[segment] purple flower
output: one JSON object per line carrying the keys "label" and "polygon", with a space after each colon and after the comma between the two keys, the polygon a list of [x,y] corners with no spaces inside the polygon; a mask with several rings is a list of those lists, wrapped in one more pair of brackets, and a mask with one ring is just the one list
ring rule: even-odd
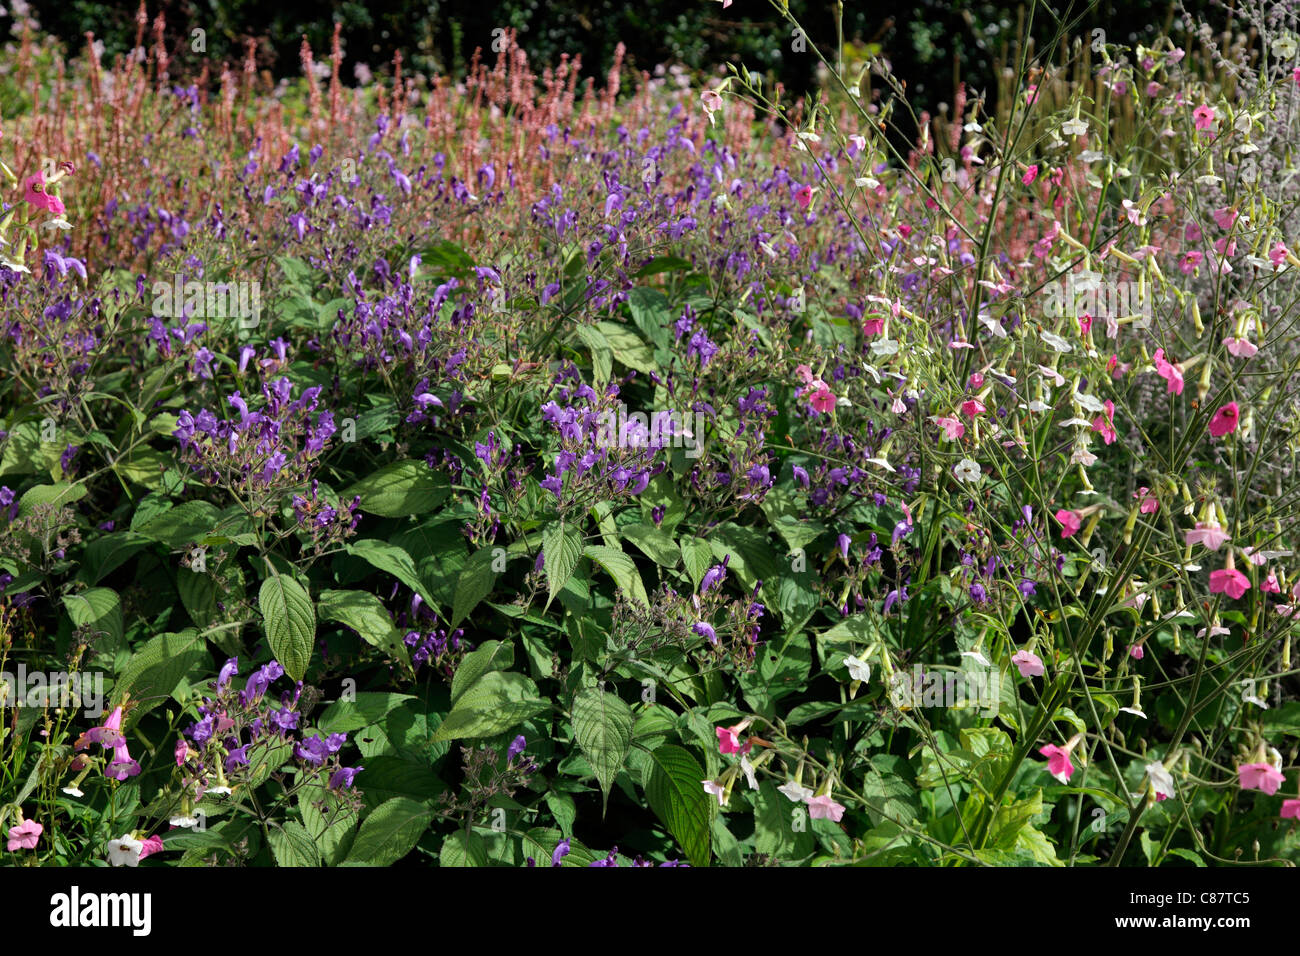
{"label": "purple flower", "polygon": [[719,585],[725,577],[729,560],[729,553],[724,559],[722,563],[711,567],[704,575],[701,580],[700,589],[700,593],[704,593]]}
{"label": "purple flower", "polygon": [[717,644],[718,640],[714,628],[709,624],[705,622],[697,622],[692,628],[693,632],[707,638],[713,644]]}
{"label": "purple flower", "polygon": [[557,846],[552,855],[552,867],[560,867],[562,859],[570,853],[570,839],[564,838]]}
{"label": "purple flower", "polygon": [[219,673],[216,684],[216,690],[219,692],[227,686],[232,678],[238,674],[238,657],[232,657],[225,662]]}
{"label": "purple flower", "polygon": [[518,755],[524,751],[526,747],[526,738],[522,735],[518,735],[509,746],[507,754],[507,764],[510,765]]}
{"label": "purple flower", "polygon": [[364,770],[363,765],[353,768],[341,767],[332,774],[329,783],[329,788],[335,790],[343,789],[352,787],[357,774]]}

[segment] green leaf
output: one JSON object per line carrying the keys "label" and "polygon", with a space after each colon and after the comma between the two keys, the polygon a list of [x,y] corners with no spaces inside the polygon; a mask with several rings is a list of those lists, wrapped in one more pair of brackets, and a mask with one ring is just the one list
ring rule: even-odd
{"label": "green leaf", "polygon": [[496,573],[493,569],[495,547],[488,546],[481,549],[473,555],[459,575],[453,600],[453,609],[450,623],[453,628],[467,617],[480,602],[491,593],[496,580]]}
{"label": "green leaf", "polygon": [[128,692],[139,703],[131,712],[128,722],[133,723],[151,709],[162,704],[184,678],[211,671],[211,661],[203,638],[195,628],[188,628],[179,632],[169,632],[156,635],[139,648],[132,656],[118,678],[113,691],[114,701],[120,704]]}
{"label": "green leaf", "polygon": [[680,544],[683,561],[695,587],[698,588],[703,576],[712,564],[713,552],[708,542],[701,538],[692,536],[683,539]]}
{"label": "green leaf", "polygon": [[486,642],[465,657],[458,666],[453,678],[451,690],[451,702],[453,706],[465,692],[485,674],[495,670],[507,670],[514,664],[514,648],[512,642],[491,640]]}
{"label": "green leaf", "polygon": [[90,585],[96,584],[148,544],[150,539],[142,535],[129,531],[120,531],[111,533],[95,539],[88,544],[83,552],[78,579]]}
{"label": "green leaf", "polygon": [[704,867],[709,865],[711,840],[710,820],[712,812],[711,797],[703,791],[704,770],[688,751],[674,744],[663,744],[650,755],[649,773],[645,783],[646,797],[652,809],[682,848],[692,866]]}
{"label": "green leaf", "polygon": [[614,580],[617,586],[643,607],[649,607],[649,600],[642,581],[633,561],[627,554],[617,549],[601,545],[588,545],[583,553],[602,567]]}
{"label": "green leaf", "polygon": [[441,867],[485,867],[489,865],[487,848],[482,836],[472,831],[468,832],[459,829],[445,837],[440,851],[439,862]]}
{"label": "green leaf", "polygon": [[488,737],[501,733],[521,723],[529,717],[546,710],[549,706],[547,702],[538,698],[535,684],[523,675],[511,672],[491,671],[481,677],[463,692],[432,738],[433,742],[446,740]]}
{"label": "green leaf", "polygon": [[397,797],[382,804],[367,816],[362,824],[346,860],[343,865],[384,867],[395,863],[410,852],[433,818],[433,810],[425,803],[405,797]]}
{"label": "green leaf", "polygon": [[592,357],[593,378],[596,384],[603,385],[609,381],[612,373],[612,362],[613,352],[608,342],[600,331],[593,326],[577,326],[577,333],[579,337],[587,347]]}
{"label": "green leaf", "polygon": [[409,700],[416,699],[411,695],[382,692],[360,692],[351,700],[339,700],[328,707],[318,722],[318,727],[327,734],[350,732],[378,723],[391,711]]}
{"label": "green leaf", "polygon": [[123,618],[119,596],[115,590],[96,587],[74,594],[64,596],[62,600],[75,626],[97,632],[105,632],[115,641],[120,640],[123,634]]}
{"label": "green leaf", "polygon": [[150,518],[137,527],[133,521],[132,529],[149,538],[174,548],[202,539],[218,525],[222,511],[209,502],[191,499]]}
{"label": "green leaf", "polygon": [[316,842],[304,826],[296,821],[290,820],[285,823],[283,827],[272,827],[269,831],[268,839],[277,865],[283,867],[316,867],[321,865],[321,857]]}
{"label": "green leaf", "polygon": [[385,517],[400,517],[428,512],[440,505],[450,495],[450,484],[445,475],[431,470],[424,461],[403,460],[384,467],[355,483],[341,495],[342,500],[349,501],[355,496],[360,495],[360,510]]}
{"label": "green leaf", "polygon": [[[755,826],[755,852],[773,857],[782,861],[803,860],[815,850],[814,836],[807,827],[806,810],[800,805],[792,802],[780,793],[775,783],[770,780],[762,780],[757,795],[753,798]],[[795,820],[800,819],[801,830],[795,830]]]}
{"label": "green leaf", "polygon": [[590,686],[579,692],[574,699],[571,718],[575,738],[601,785],[606,804],[612,783],[622,767],[630,749],[634,719],[631,708],[618,696]]}
{"label": "green leaf", "polygon": [[578,529],[560,522],[549,525],[543,532],[543,552],[548,585],[548,593],[547,608],[572,575],[583,550],[582,536]]}
{"label": "green leaf", "polygon": [[652,524],[638,523],[620,528],[620,533],[634,544],[644,553],[658,564],[666,568],[675,568],[681,557],[681,552],[676,543],[668,533]]}
{"label": "green leaf", "polygon": [[658,368],[651,350],[633,330],[624,325],[606,321],[600,321],[595,326],[602,334],[614,356],[625,366],[647,373],[657,372]]}
{"label": "green leaf", "polygon": [[414,562],[409,553],[396,545],[375,539],[365,539],[349,544],[346,549],[348,553],[361,558],[374,567],[387,572],[418,594],[427,602],[436,607],[438,603],[432,596],[418,575]]}
{"label": "green leaf", "polygon": [[311,598],[305,589],[294,579],[284,574],[278,574],[264,580],[259,591],[258,604],[263,617],[263,625],[272,653],[293,680],[301,680],[305,674],[310,659],[314,641],[316,624]]}
{"label": "green leaf", "polygon": [[324,590],[317,597],[317,611],[321,620],[335,621],[353,629],[368,643],[401,660],[407,660],[407,650],[402,640],[402,633],[394,624],[386,608],[373,594],[354,590]]}
{"label": "green leaf", "polygon": [[87,493],[85,485],[81,483],[71,484],[63,482],[51,485],[36,485],[23,494],[19,500],[19,508],[18,513],[20,517],[30,515],[33,509],[39,505],[49,504],[57,508],[70,504],[84,498]]}

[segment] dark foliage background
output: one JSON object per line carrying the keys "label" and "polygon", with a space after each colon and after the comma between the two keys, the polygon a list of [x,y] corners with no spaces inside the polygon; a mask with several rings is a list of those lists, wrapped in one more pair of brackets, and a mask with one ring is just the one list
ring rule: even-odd
{"label": "dark foliage background", "polygon": [[[793,90],[814,83],[816,60],[812,52],[793,52],[791,38],[773,8],[760,0],[736,0],[727,10],[713,0],[568,0],[502,0],[479,3],[438,0],[165,0],[149,3],[149,16],[165,13],[170,44],[178,51],[177,70],[198,66],[199,56],[190,52],[191,30],[205,29],[208,59],[241,59],[247,38],[257,39],[260,64],[278,78],[297,74],[300,40],[305,34],[320,59],[328,49],[334,21],[343,23],[346,80],[352,83],[356,63],[378,72],[389,68],[394,51],[401,49],[409,70],[458,74],[478,47],[489,57],[495,28],[514,28],[534,64],[555,63],[563,53],[581,54],[585,71],[597,75],[608,69],[618,42],[626,45],[629,65],[648,70],[661,63],[679,63],[691,69],[707,69],[727,59],[769,72]],[[931,107],[950,98],[958,79],[992,92],[995,66],[1019,30],[1028,4],[934,0],[897,4],[851,1],[844,4],[844,38],[860,50],[872,45],[886,53],[918,105]],[[1041,45],[1057,31],[1054,15],[1079,24],[1070,34],[1083,37],[1100,26],[1112,42],[1141,42],[1172,21],[1176,14],[1170,0],[1105,0],[1089,10],[1086,3],[1056,3],[1050,13],[1040,6],[1033,33]],[[102,40],[109,59],[128,50],[135,40],[137,6],[129,0],[108,4],[84,0],[42,0],[31,7],[41,24],[73,47],[81,46],[85,30]],[[792,0],[791,9],[823,50],[834,47],[836,4],[822,0]],[[1194,0],[1187,6],[1214,19],[1211,0]]]}

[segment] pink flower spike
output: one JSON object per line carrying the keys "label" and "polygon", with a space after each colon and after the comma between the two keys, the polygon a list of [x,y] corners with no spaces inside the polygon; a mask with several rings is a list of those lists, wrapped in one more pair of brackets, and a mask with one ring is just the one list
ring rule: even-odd
{"label": "pink flower spike", "polygon": [[1209,423],[1209,433],[1215,437],[1221,437],[1236,430],[1239,422],[1239,408],[1236,402],[1230,402],[1216,410]]}
{"label": "pink flower spike", "polygon": [[1244,790],[1259,790],[1270,796],[1274,795],[1284,781],[1284,774],[1270,763],[1262,762],[1243,764],[1238,769],[1240,786]]}
{"label": "pink flower spike", "polygon": [[7,851],[14,852],[21,850],[31,850],[36,848],[39,838],[43,832],[43,826],[37,821],[28,819],[9,829],[8,834]]}
{"label": "pink flower spike", "polygon": [[1011,658],[1011,662],[1018,668],[1022,678],[1027,678],[1041,676],[1046,672],[1042,661],[1037,655],[1030,651],[1022,649],[1016,652]]}
{"label": "pink flower spike", "polygon": [[1055,517],[1062,525],[1061,538],[1069,538],[1080,530],[1082,525],[1081,517],[1075,512],[1067,509],[1060,509],[1055,513]]}
{"label": "pink flower spike", "polygon": [[840,821],[846,808],[832,799],[829,795],[815,796],[808,800],[809,814],[812,819],[830,819],[835,822]]}
{"label": "pink flower spike", "polygon": [[1062,784],[1067,784],[1074,770],[1070,758],[1070,751],[1052,744],[1040,748],[1039,753],[1048,759],[1048,772]]}
{"label": "pink flower spike", "polygon": [[1240,599],[1251,586],[1249,579],[1243,573],[1232,568],[1213,571],[1210,575],[1210,593],[1222,593],[1234,600]]}
{"label": "pink flower spike", "polygon": [[1300,799],[1284,799],[1279,817],[1283,819],[1292,818],[1300,821]]}

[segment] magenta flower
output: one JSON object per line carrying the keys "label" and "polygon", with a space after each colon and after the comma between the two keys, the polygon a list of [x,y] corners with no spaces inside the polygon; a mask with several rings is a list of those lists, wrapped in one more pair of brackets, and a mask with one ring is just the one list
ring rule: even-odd
{"label": "magenta flower", "polygon": [[1081,528],[1082,524],[1082,520],[1079,514],[1073,511],[1065,509],[1060,509],[1055,513],[1055,517],[1062,525],[1061,538],[1068,538],[1077,533]]}
{"label": "magenta flower", "polygon": [[158,835],[153,835],[142,841],[142,848],[139,854],[138,860],[142,860],[149,856],[163,851],[164,847],[162,837]]}
{"label": "magenta flower", "polygon": [[1215,437],[1221,437],[1236,430],[1239,422],[1239,409],[1236,402],[1229,402],[1217,410],[1212,417],[1209,424],[1209,433]]}
{"label": "magenta flower", "polygon": [[1157,372],[1167,381],[1169,394],[1182,394],[1184,387],[1183,371],[1181,364],[1173,364],[1166,360],[1163,348],[1158,348],[1154,354],[1153,359]]}
{"label": "magenta flower", "polygon": [[1210,593],[1222,593],[1235,600],[1240,598],[1251,586],[1249,579],[1242,573],[1231,567],[1210,572]]}
{"label": "magenta flower", "polygon": [[1066,784],[1074,771],[1070,758],[1070,750],[1050,744],[1040,749],[1039,753],[1047,758],[1049,773],[1061,783]]}
{"label": "magenta flower", "polygon": [[742,746],[738,734],[746,729],[751,721],[745,720],[729,728],[720,726],[716,726],[716,732],[719,742],[719,749],[722,754],[732,754],[736,753],[747,754],[752,748],[752,741],[746,741]]}
{"label": "magenta flower", "polygon": [[1284,819],[1288,818],[1300,820],[1300,799],[1284,799],[1279,817]]}
{"label": "magenta flower", "polygon": [[1241,765],[1238,769],[1240,786],[1244,790],[1259,790],[1270,796],[1274,795],[1284,781],[1284,774],[1271,764],[1264,761]]}
{"label": "magenta flower", "polygon": [[66,211],[64,204],[58,196],[50,194],[45,191],[45,178],[43,172],[39,172],[25,180],[26,189],[24,200],[36,208],[45,210],[57,216],[63,215]]}
{"label": "magenta flower", "polygon": [[808,185],[803,185],[794,191],[794,197],[800,208],[807,209],[811,202],[813,192],[813,188]]}
{"label": "magenta flower", "polygon": [[1215,110],[1211,107],[1207,105],[1199,105],[1193,111],[1193,115],[1195,127],[1198,131],[1209,130],[1216,117]]}

